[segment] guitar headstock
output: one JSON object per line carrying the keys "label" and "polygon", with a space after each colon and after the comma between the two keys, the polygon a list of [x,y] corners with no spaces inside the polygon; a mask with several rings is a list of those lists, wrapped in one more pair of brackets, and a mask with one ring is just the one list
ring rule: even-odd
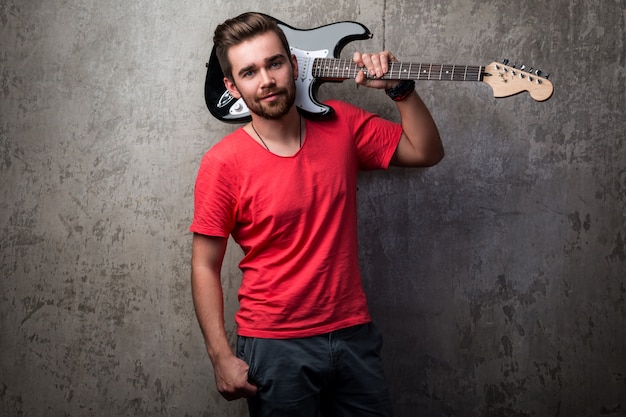
{"label": "guitar headstock", "polygon": [[483,81],[491,86],[494,92],[494,97],[507,97],[524,91],[528,91],[531,97],[537,101],[544,101],[551,97],[553,90],[553,84],[548,80],[548,76],[544,77],[541,71],[531,68],[527,70],[524,65],[517,68],[513,65],[508,65],[508,60],[504,60],[503,64],[494,62],[486,66]]}

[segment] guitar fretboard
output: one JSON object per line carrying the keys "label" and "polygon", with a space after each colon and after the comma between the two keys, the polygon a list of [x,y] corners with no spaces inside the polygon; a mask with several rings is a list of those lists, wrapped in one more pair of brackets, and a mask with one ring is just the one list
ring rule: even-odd
{"label": "guitar fretboard", "polygon": [[[457,81],[482,81],[484,73],[484,67],[480,66],[408,63],[394,62],[389,65],[390,69],[381,79],[410,80],[434,80]],[[359,67],[350,59],[322,58],[315,58],[313,64],[312,71],[312,75],[317,78],[330,79],[339,79],[343,80],[353,78],[363,69]]]}

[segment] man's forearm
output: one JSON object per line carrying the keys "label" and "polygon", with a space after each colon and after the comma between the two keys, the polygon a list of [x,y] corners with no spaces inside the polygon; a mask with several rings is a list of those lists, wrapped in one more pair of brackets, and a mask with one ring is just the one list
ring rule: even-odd
{"label": "man's forearm", "polygon": [[195,311],[205,342],[207,351],[210,358],[213,363],[223,355],[232,353],[227,337],[224,325],[224,316],[223,293],[219,277],[215,277],[211,271],[207,271],[205,267],[193,267],[192,278],[192,292]]}
{"label": "man's forearm", "polygon": [[248,364],[234,355],[227,338],[224,322],[224,310],[223,293],[220,276],[221,267],[226,247],[226,238],[213,238],[194,234],[192,261],[192,272],[191,276],[192,294],[196,314],[205,342],[209,357],[213,365],[217,390],[228,400],[232,400],[243,397],[249,397],[255,395],[257,388],[248,381]]}
{"label": "man's forearm", "polygon": [[227,338],[224,325],[224,305],[220,274],[227,243],[226,239],[195,234],[193,238],[191,266],[191,280],[193,301],[196,314],[206,345],[207,351],[212,362],[220,355],[226,352],[232,353]]}
{"label": "man's forearm", "polygon": [[423,165],[433,165],[440,161],[444,155],[444,149],[442,144],[437,126],[430,112],[418,94],[415,91],[408,96],[404,100],[396,102],[400,114],[402,127],[405,135],[415,150],[415,153],[420,156]]}

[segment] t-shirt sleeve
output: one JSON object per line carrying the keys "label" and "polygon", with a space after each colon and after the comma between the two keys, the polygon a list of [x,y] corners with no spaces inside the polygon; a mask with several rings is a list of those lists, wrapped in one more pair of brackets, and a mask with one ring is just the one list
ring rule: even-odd
{"label": "t-shirt sleeve", "polygon": [[194,217],[189,231],[209,236],[228,237],[235,224],[237,207],[236,178],[229,166],[223,162],[209,151],[202,159],[195,184],[194,193]]}
{"label": "t-shirt sleeve", "polygon": [[343,116],[352,127],[360,168],[364,170],[387,169],[395,152],[402,134],[402,128],[400,124],[384,119],[377,115],[347,103],[341,102],[333,102],[332,106],[340,111]]}

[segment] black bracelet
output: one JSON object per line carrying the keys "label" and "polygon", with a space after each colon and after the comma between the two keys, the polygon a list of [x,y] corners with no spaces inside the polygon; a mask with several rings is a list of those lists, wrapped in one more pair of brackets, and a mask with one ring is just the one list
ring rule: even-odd
{"label": "black bracelet", "polygon": [[412,93],[415,87],[415,80],[402,80],[398,85],[394,87],[389,89],[385,89],[385,93],[394,101],[401,101],[405,99],[410,93]]}

